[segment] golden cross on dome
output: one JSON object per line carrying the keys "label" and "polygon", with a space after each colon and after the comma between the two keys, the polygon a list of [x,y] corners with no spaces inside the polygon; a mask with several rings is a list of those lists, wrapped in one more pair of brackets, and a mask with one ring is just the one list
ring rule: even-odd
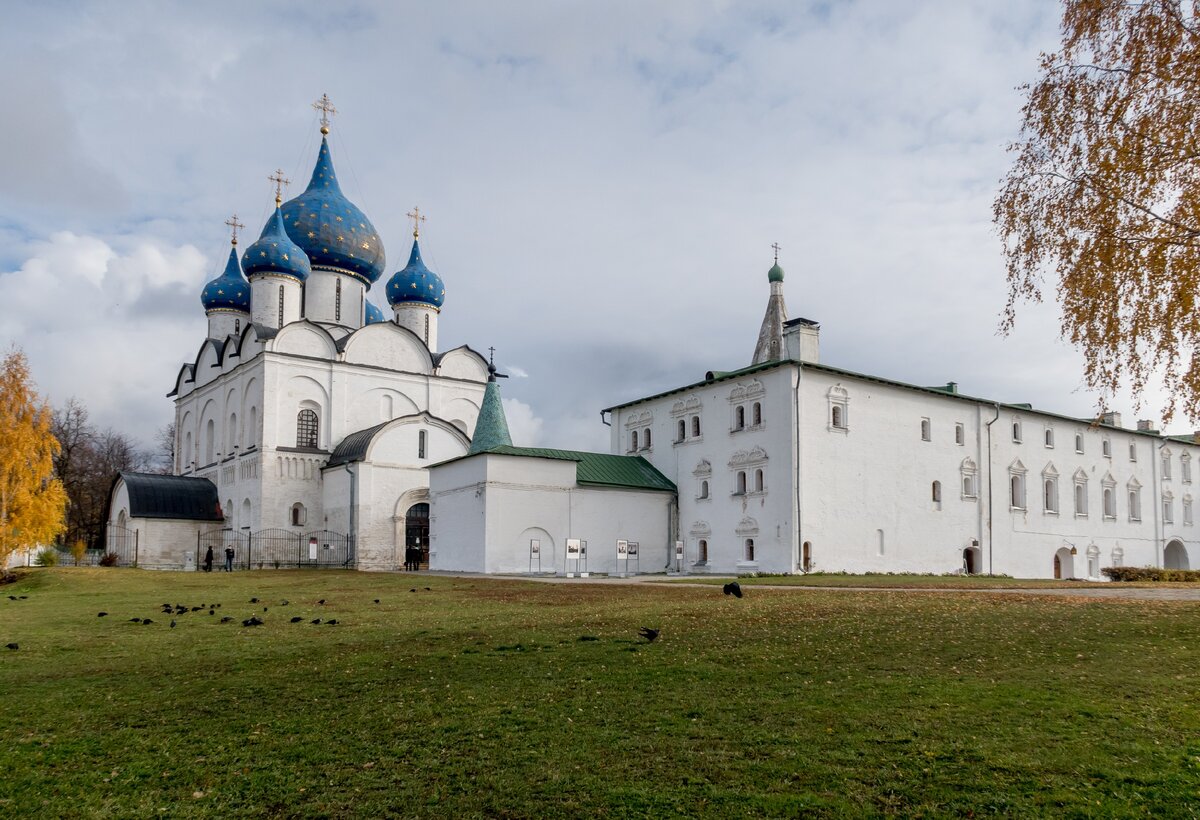
{"label": "golden cross on dome", "polygon": [[413,211],[405,215],[414,221],[414,229],[413,234],[415,240],[419,237],[419,227],[420,223],[426,221],[426,218],[420,214],[419,207],[414,206]]}
{"label": "golden cross on dome", "polygon": [[779,252],[781,248],[778,243],[774,243],[770,246],[774,249],[774,260],[776,264],[778,262],[778,258]]}
{"label": "golden cross on dome", "polygon": [[268,180],[275,183],[276,194],[275,201],[278,208],[282,202],[282,191],[283,187],[289,185],[291,181],[284,177],[282,169],[277,169],[273,174],[268,176]]}
{"label": "golden cross on dome", "polygon": [[245,225],[239,221],[235,212],[224,224],[230,227],[232,235],[231,244],[235,246],[237,245],[237,235],[239,230],[245,227]]}
{"label": "golden cross on dome", "polygon": [[323,94],[320,100],[316,101],[311,105],[314,109],[322,112],[320,132],[326,136],[329,132],[329,115],[334,115],[338,112],[334,107],[329,99],[327,94]]}

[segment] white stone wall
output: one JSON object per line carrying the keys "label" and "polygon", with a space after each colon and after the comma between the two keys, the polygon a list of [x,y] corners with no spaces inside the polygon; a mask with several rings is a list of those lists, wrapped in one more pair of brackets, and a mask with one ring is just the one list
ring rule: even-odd
{"label": "white stone wall", "polygon": [[[583,564],[566,564],[566,539],[575,538],[587,541],[586,571],[604,573],[664,570],[670,546],[669,535],[671,493],[576,485],[576,463],[549,459],[484,454],[431,469],[432,514],[436,519],[436,535],[431,547],[431,569],[511,574],[530,572],[530,540],[540,540],[540,563],[533,561],[533,571],[564,573],[583,570]],[[618,539],[640,542],[639,563],[617,562],[615,545]]]}

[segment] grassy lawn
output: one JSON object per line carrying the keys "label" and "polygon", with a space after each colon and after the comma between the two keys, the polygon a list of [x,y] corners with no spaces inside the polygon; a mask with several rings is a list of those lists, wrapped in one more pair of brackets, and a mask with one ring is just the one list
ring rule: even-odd
{"label": "grassy lawn", "polygon": [[[0,644],[17,641],[19,651],[0,650],[0,690],[6,694],[0,738],[0,816],[644,816],[953,815],[1195,816],[1200,800],[1200,607],[1186,603],[981,596],[749,590],[741,601],[707,588],[666,585],[574,585],[337,572],[155,573],[131,570],[39,569],[0,591]],[[174,618],[160,613],[162,602],[224,605]],[[638,626],[662,627],[662,638],[649,646],[635,637]],[[257,611],[265,625],[245,629],[239,622]]]}
{"label": "grassy lawn", "polygon": [[[807,574],[751,577],[735,577],[741,585],[886,588],[905,589],[953,589],[966,590],[986,588],[999,589],[1077,588],[1094,587],[1110,589],[1136,587],[1164,588],[1169,587],[1200,588],[1196,583],[1122,583],[1043,579],[1020,579],[1002,576],[906,574],[874,574],[811,573]],[[694,583],[722,585],[735,578],[731,576],[689,576],[685,579],[664,579],[663,583]]]}

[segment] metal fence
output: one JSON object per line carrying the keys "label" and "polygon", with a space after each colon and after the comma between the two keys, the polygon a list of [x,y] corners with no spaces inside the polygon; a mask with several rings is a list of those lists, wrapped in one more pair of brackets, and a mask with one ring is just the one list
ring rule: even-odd
{"label": "metal fence", "polygon": [[198,533],[195,561],[196,569],[202,569],[209,549],[213,552],[212,570],[224,569],[226,557],[225,552],[227,548],[233,548],[235,567],[246,553],[249,538],[246,534],[231,528],[216,528]]}
{"label": "metal fence", "polygon": [[132,567],[137,567],[138,557],[139,534],[138,530],[110,524],[106,529],[104,551],[88,550],[89,560],[95,560],[90,565],[99,565],[106,553],[116,555],[115,562],[109,566]]}
{"label": "metal fence", "polygon": [[244,563],[238,563],[248,569],[317,568],[355,568],[356,560],[353,539],[347,534],[324,530],[311,531],[302,533],[284,529],[267,529],[250,534],[247,540]]}

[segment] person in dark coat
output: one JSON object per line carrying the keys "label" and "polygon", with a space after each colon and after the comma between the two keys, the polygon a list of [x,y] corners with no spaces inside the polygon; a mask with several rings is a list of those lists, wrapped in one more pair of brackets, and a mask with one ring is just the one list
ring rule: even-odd
{"label": "person in dark coat", "polygon": [[232,569],[235,552],[232,546],[227,546],[224,551],[225,555],[225,572],[232,572]]}
{"label": "person in dark coat", "polygon": [[214,553],[211,545],[207,549],[204,561],[204,572],[211,572],[214,560]]}

